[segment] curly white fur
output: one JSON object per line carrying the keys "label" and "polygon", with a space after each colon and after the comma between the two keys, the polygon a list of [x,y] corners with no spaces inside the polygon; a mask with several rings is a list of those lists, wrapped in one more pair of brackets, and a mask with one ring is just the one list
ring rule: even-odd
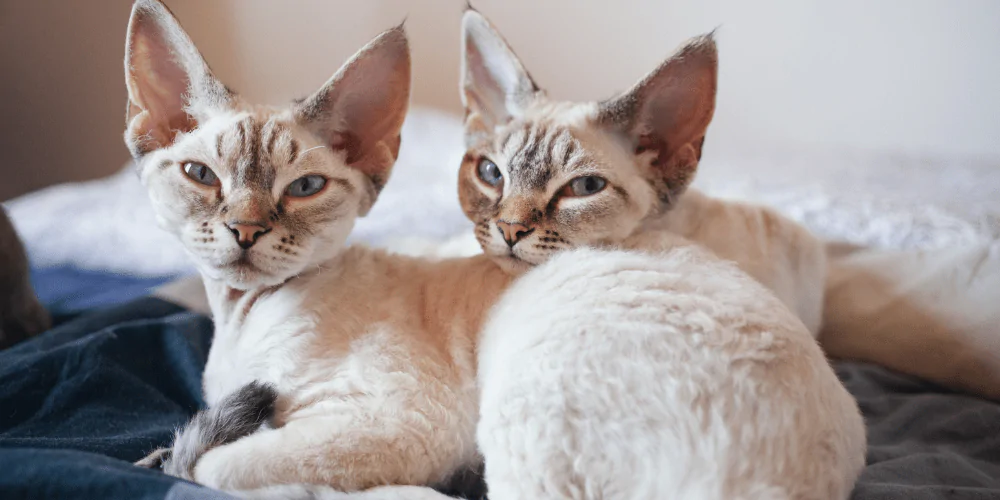
{"label": "curly white fur", "polygon": [[496,307],[482,335],[479,352],[480,416],[477,439],[485,460],[491,499],[562,498],[587,499],[846,499],[865,460],[865,428],[856,403],[839,381],[807,330],[773,295],[735,267],[684,243],[657,256],[578,250],[563,253],[519,279]]}

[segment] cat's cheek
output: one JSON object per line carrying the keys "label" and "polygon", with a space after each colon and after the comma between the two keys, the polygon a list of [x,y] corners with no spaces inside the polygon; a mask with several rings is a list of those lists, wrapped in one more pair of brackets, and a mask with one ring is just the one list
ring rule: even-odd
{"label": "cat's cheek", "polygon": [[158,227],[166,231],[175,235],[180,235],[184,225],[188,222],[188,211],[185,203],[183,199],[173,193],[174,186],[166,185],[167,186],[157,187],[150,191],[152,203]]}
{"label": "cat's cheek", "polygon": [[183,234],[183,227],[185,222],[183,214],[176,213],[165,209],[159,209],[154,211],[157,225],[160,229],[179,237]]}

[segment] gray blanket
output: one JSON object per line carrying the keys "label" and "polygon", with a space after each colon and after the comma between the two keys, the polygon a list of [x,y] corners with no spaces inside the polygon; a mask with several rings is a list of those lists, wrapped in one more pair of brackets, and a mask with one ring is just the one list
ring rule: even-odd
{"label": "gray blanket", "polygon": [[839,362],[837,370],[845,384],[858,401],[866,420],[869,441],[868,462],[852,496],[852,500],[1000,499],[1000,405],[973,397],[952,393],[871,365]]}

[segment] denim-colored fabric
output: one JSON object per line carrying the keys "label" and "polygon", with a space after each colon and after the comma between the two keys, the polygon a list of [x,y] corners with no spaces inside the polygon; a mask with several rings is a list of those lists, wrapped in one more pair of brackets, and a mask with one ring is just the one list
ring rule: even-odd
{"label": "denim-colored fabric", "polygon": [[144,499],[162,499],[177,480],[156,472],[130,465],[156,447],[169,442],[174,428],[185,423],[201,404],[201,377],[213,333],[210,319],[157,299],[145,298],[119,306],[81,314],[42,335],[0,353],[0,499]]}

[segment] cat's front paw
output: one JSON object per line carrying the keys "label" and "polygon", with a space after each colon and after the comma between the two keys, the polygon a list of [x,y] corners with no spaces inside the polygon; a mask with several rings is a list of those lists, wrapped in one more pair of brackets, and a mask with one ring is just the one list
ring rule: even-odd
{"label": "cat's front paw", "polygon": [[145,457],[134,463],[136,466],[150,469],[161,470],[164,468],[164,464],[170,459],[172,450],[169,448],[160,448],[155,450]]}
{"label": "cat's front paw", "polygon": [[244,477],[240,472],[247,470],[245,462],[251,462],[256,457],[246,456],[234,456],[232,448],[223,446],[209,451],[198,460],[193,470],[193,481],[208,487],[221,490],[241,490],[262,487],[257,478]]}

